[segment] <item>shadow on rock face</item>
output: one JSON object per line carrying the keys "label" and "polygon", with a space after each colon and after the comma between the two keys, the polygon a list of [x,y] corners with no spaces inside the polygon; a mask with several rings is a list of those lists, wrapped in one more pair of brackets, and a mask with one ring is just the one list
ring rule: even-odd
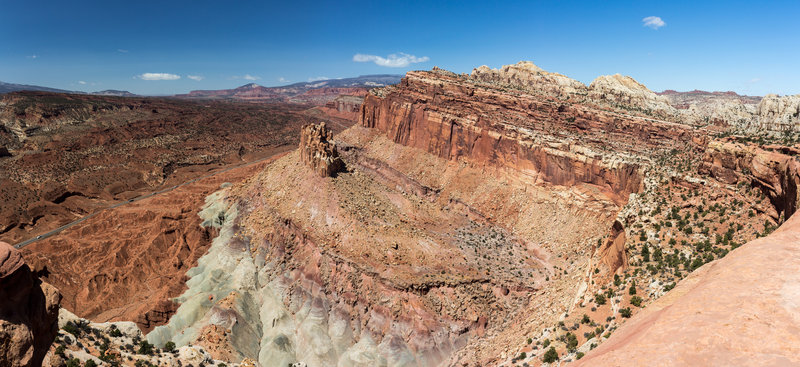
{"label": "shadow on rock face", "polygon": [[40,366],[58,331],[58,312],[60,305],[61,295],[55,287],[41,281],[23,260],[18,250],[6,243],[0,241],[0,365],[9,367],[32,366]]}

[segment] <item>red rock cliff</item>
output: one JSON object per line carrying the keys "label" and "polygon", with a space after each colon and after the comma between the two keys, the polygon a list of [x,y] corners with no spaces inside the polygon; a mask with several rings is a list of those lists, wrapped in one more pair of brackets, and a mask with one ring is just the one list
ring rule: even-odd
{"label": "red rock cliff", "polygon": [[526,94],[436,69],[430,72],[420,71],[409,72],[398,85],[376,90],[366,96],[359,117],[360,125],[381,130],[394,142],[422,149],[442,157],[455,160],[463,157],[475,162],[519,169],[549,183],[569,186],[581,183],[596,185],[611,192],[618,202],[626,202],[628,194],[640,190],[642,173],[635,157],[646,150],[681,143],[690,143],[695,135],[689,127],[611,112],[565,102],[547,96]]}

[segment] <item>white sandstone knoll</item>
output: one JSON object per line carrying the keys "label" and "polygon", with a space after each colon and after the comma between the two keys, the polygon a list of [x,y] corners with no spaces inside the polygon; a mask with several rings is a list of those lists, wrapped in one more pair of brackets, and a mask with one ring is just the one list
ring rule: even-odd
{"label": "white sandstone knoll", "polygon": [[656,94],[630,76],[625,76],[618,74],[601,76],[595,79],[589,86],[589,98],[596,102],[609,104],[615,107],[632,110],[638,110],[649,114],[653,114],[663,118],[674,118],[678,113],[676,109],[670,105],[668,100],[664,97]]}

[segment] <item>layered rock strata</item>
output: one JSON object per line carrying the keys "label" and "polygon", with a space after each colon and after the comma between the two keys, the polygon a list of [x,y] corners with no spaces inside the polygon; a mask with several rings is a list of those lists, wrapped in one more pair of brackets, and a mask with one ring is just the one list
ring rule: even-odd
{"label": "layered rock strata", "polygon": [[638,192],[641,182],[641,163],[649,158],[650,152],[677,143],[693,149],[695,143],[702,143],[704,138],[691,127],[619,114],[574,103],[553,100],[536,94],[511,95],[503,89],[491,84],[477,83],[471,78],[435,71],[414,71],[407,74],[399,85],[374,91],[366,97],[359,121],[361,125],[383,131],[393,142],[418,148],[441,157],[453,160],[464,158],[484,164],[513,168],[547,183],[570,186],[580,183],[592,184],[608,190],[621,202],[626,202],[628,194]]}

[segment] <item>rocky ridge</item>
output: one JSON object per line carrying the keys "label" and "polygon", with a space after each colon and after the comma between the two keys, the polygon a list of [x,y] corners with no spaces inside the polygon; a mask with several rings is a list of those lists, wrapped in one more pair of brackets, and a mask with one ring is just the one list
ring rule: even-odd
{"label": "rocky ridge", "polygon": [[40,366],[56,335],[58,314],[61,295],[55,287],[41,281],[38,274],[34,273],[25,262],[18,250],[6,243],[0,241],[0,365],[11,367]]}

